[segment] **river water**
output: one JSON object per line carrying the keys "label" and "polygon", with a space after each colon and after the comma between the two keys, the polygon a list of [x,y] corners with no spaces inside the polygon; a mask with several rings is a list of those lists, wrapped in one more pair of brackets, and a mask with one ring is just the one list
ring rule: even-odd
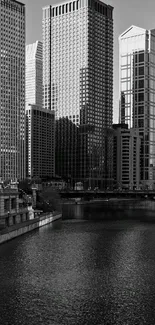
{"label": "river water", "polygon": [[63,219],[17,238],[0,246],[0,325],[91,325],[134,325],[155,325],[155,202],[132,202],[128,201],[120,202],[109,202],[86,205],[63,205]]}

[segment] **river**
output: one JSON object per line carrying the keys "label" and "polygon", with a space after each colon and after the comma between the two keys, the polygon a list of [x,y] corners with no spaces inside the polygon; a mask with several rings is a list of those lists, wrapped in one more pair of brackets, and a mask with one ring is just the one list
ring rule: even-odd
{"label": "river", "polygon": [[0,246],[0,325],[6,325],[97,325],[155,325],[155,319],[155,202],[148,201],[138,202],[133,201],[113,202],[109,202],[84,205],[63,205],[63,219],[17,238]]}

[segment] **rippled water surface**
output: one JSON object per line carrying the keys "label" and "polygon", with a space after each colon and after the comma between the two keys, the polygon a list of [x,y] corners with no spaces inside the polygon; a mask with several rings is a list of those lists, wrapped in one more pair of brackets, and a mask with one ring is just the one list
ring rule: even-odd
{"label": "rippled water surface", "polygon": [[[119,211],[120,218],[115,219],[114,214],[118,215],[118,209],[109,210],[109,217],[114,220],[109,221],[101,220],[106,210],[102,206],[84,207],[65,207],[64,219],[18,238],[0,246],[0,325],[7,325],[59,325],[82,325],[93,324],[130,325],[155,324],[155,223],[140,220],[140,216],[155,216],[155,205],[145,206],[136,210],[129,202],[127,207]],[[133,218],[125,220],[129,213]]]}

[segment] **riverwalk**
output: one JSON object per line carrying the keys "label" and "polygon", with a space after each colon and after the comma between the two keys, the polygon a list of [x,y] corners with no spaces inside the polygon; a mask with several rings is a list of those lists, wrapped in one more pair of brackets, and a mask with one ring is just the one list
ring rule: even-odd
{"label": "riverwalk", "polygon": [[24,234],[33,230],[41,227],[57,220],[61,218],[62,218],[62,214],[58,212],[54,213],[50,212],[52,213],[46,213],[31,220],[28,220],[19,224],[15,224],[15,225],[8,227],[0,231],[0,244],[5,243],[5,242]]}

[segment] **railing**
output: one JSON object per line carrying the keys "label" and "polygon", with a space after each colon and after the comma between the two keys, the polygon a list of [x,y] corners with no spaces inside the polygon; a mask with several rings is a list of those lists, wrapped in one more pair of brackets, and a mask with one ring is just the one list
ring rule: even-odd
{"label": "railing", "polygon": [[151,190],[139,191],[140,190],[130,191],[132,190],[128,191],[124,190],[125,191],[106,191],[108,190],[103,191],[97,190],[98,191],[90,190],[86,190],[80,191],[72,190],[70,191],[63,191],[59,192],[60,196],[63,198],[68,198],[73,197],[73,198],[77,197],[81,197],[81,198],[86,196],[87,197],[109,197],[107,198],[114,197],[140,197],[142,198],[147,196],[150,197],[154,198],[155,196],[155,191]]}
{"label": "railing", "polygon": [[5,228],[1,230],[0,231],[0,235],[16,230],[25,227],[23,226],[27,226],[43,220],[47,217],[45,216],[49,217],[52,216],[52,212],[51,215],[47,213],[47,214],[35,217],[35,218],[31,220],[27,220],[20,223],[15,224],[11,226]]}

